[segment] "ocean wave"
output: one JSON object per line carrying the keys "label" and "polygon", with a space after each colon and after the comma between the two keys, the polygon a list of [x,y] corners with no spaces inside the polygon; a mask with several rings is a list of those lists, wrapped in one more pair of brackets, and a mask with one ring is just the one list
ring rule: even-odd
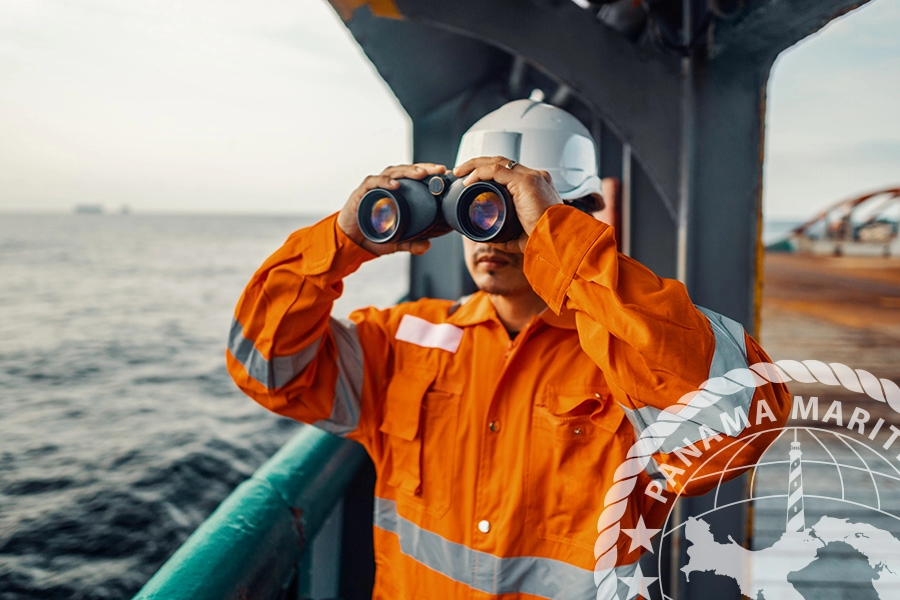
{"label": "ocean wave", "polygon": [[[230,217],[198,218],[132,216],[113,219],[80,219],[76,216],[11,215],[0,223],[0,264],[5,280],[0,295],[4,318],[0,323],[0,408],[3,430],[0,440],[0,600],[67,599],[97,600],[130,597],[229,493],[297,431],[298,424],[266,412],[237,390],[224,367],[225,341],[234,304],[256,267],[296,228],[305,224],[302,219]],[[396,280],[396,260],[384,262],[373,302],[401,296],[406,280]]]}

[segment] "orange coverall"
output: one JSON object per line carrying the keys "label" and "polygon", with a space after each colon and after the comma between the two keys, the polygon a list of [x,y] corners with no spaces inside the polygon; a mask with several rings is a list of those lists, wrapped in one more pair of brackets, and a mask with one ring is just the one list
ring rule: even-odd
{"label": "orange coverall", "polygon": [[[228,369],[240,388],[266,408],[362,443],[375,463],[375,598],[595,598],[594,555],[598,518],[615,472],[640,433],[662,412],[714,376],[769,359],[735,321],[695,308],[681,283],[656,277],[650,270],[617,252],[612,228],[574,209],[560,205],[547,210],[529,238],[523,266],[528,280],[549,307],[511,341],[486,294],[478,292],[462,303],[428,298],[383,310],[363,309],[340,321],[330,316],[333,301],[342,293],[342,279],[374,256],[354,243],[337,227],[335,216],[294,233],[256,272],[238,303],[227,357]],[[775,434],[761,436],[739,453],[720,450],[739,437],[784,425],[791,401],[783,384],[767,384],[726,398],[695,418],[657,452],[632,493],[619,526],[634,529],[640,516],[648,527],[659,528],[671,506],[643,493],[651,480],[662,481],[667,500],[677,493],[703,493],[717,482],[699,483],[695,475],[754,463]],[[631,539],[622,533],[617,543],[619,566],[630,574],[643,548],[630,551]],[[689,466],[672,452],[702,437],[702,456]],[[749,417],[733,431],[723,431],[718,417],[739,411]],[[769,418],[754,423],[759,401],[766,400]],[[660,474],[667,463],[681,469]]]}

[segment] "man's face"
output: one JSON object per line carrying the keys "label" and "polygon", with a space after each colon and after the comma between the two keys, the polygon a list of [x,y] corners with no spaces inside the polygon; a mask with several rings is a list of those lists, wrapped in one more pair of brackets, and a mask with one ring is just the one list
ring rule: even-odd
{"label": "man's face", "polygon": [[530,284],[523,273],[523,263],[524,255],[520,252],[510,253],[500,251],[488,244],[473,241],[463,237],[465,261],[470,274],[479,289],[490,294],[502,296],[512,296],[524,293],[533,293]]}

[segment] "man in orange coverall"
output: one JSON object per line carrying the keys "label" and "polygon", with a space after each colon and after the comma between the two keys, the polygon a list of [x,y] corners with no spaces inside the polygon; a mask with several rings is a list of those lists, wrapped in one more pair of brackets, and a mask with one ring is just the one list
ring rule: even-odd
{"label": "man in orange coverall", "polygon": [[[679,400],[730,370],[769,360],[738,323],[692,304],[681,282],[657,278],[649,269],[617,252],[612,228],[564,202],[599,196],[595,149],[589,133],[574,117],[555,107],[524,100],[507,104],[474,125],[464,137],[454,174],[468,181],[492,180],[508,187],[524,231],[520,240],[497,246],[464,240],[466,264],[480,291],[456,302],[428,298],[384,310],[362,309],[343,321],[330,316],[333,301],[342,293],[342,280],[366,261],[396,250],[424,253],[429,241],[378,245],[367,240],[358,229],[356,211],[363,194],[374,188],[397,189],[397,178],[421,179],[446,170],[435,164],[390,167],[364,180],[339,213],[295,233],[257,270],[237,305],[227,359],[229,371],[242,389],[266,408],[362,443],[376,466],[374,531],[376,566],[375,598],[559,598],[583,600],[600,596],[615,598],[617,584],[633,598],[635,566],[650,533],[662,523],[676,493],[705,493],[716,482],[698,483],[697,474],[753,464],[775,435],[761,435],[739,451],[727,448],[735,439],[784,425],[791,401],[783,384],[750,385],[693,413]],[[637,439],[671,406],[687,412],[677,432],[651,451],[643,469],[620,468]],[[636,483],[598,540],[598,521],[609,491],[629,471]],[[594,583],[595,545],[614,559],[611,579]]]}

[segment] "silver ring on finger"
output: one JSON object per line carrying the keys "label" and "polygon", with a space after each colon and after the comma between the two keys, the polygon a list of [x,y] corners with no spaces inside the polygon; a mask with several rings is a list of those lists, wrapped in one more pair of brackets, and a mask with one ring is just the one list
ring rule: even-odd
{"label": "silver ring on finger", "polygon": [[506,169],[513,170],[516,165],[518,164],[516,160],[510,160],[505,166]]}

